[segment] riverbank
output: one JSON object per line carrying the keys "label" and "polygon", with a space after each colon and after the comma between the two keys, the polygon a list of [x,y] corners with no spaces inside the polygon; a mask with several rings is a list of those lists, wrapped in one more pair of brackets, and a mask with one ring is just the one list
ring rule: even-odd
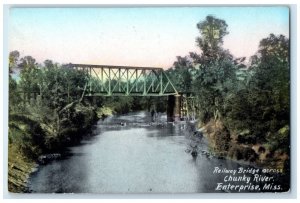
{"label": "riverbank", "polygon": [[275,150],[272,150],[269,148],[267,143],[240,143],[237,133],[230,132],[229,130],[225,128],[221,121],[216,121],[211,120],[211,121],[202,126],[198,126],[201,130],[208,141],[209,149],[210,147],[211,152],[217,156],[239,162],[240,163],[251,165],[257,167],[262,167],[276,169],[280,170],[283,173],[288,173],[289,155],[279,149]]}
{"label": "riverbank", "polygon": [[[238,135],[228,131],[220,121],[215,122],[211,121],[204,125],[200,126],[200,130],[205,138],[209,151],[209,156],[214,156],[219,159],[229,160],[242,165],[259,169],[269,176],[274,178],[274,182],[277,182],[280,186],[282,192],[286,192],[290,190],[290,163],[289,156],[284,152],[280,149],[272,150],[267,143],[240,143],[238,139]],[[272,192],[278,192],[276,188],[273,188]],[[268,189],[264,192],[271,192]]]}
{"label": "riverbank", "polygon": [[27,182],[30,175],[33,172],[37,169],[38,165],[36,162],[27,158],[18,152],[18,151],[14,146],[10,145],[8,149],[9,150],[8,157],[8,191],[14,193],[21,193],[28,192]]}
{"label": "riverbank", "polygon": [[[57,145],[53,146],[51,150],[42,148],[37,149],[42,152],[33,157],[27,156],[25,152],[13,144],[9,144],[8,151],[8,191],[14,193],[23,193],[30,192],[28,189],[28,178],[30,177],[31,173],[36,171],[40,163],[44,163],[46,164],[53,159],[53,155],[59,155],[59,158],[63,152],[64,153],[67,147],[73,146],[79,143],[86,135],[90,134],[93,124],[97,122],[100,118],[96,117],[96,110],[94,109],[84,113],[82,119],[82,123],[80,127],[70,127],[63,130],[63,134],[60,135],[60,140],[56,140]],[[47,157],[42,159],[40,159],[41,157]],[[43,135],[46,136],[46,134]]]}
{"label": "riverbank", "polygon": [[[8,150],[8,191],[14,193],[25,193],[30,192],[28,189],[28,179],[32,173],[36,171],[39,166],[38,158],[36,159],[31,159],[27,157],[21,152],[14,145],[10,144]],[[69,133],[67,129],[64,130],[67,135],[71,133],[77,136],[68,136],[73,139],[70,139],[67,141],[59,152],[55,151],[50,152],[50,154],[56,153],[61,154],[67,147],[72,146],[78,144],[83,137],[82,134],[88,134],[92,127],[92,123],[96,123],[99,119],[103,119],[114,114],[114,112],[111,108],[103,106],[97,109],[94,109],[93,114],[94,114],[93,118],[89,119],[82,128],[77,130],[71,129]],[[43,155],[38,156],[42,157]]]}
{"label": "riverbank", "polygon": [[[157,125],[147,125],[151,118],[148,113],[142,112],[139,113],[129,113],[125,115],[112,116],[103,121],[100,120],[93,128],[92,136],[85,136],[81,143],[68,148],[68,153],[67,157],[39,167],[38,171],[30,176],[29,189],[32,193],[134,193],[176,193],[225,192],[215,190],[217,183],[221,182],[224,178],[224,174],[217,174],[213,173],[216,166],[232,170],[236,170],[241,166],[247,167],[247,164],[240,164],[235,161],[224,159],[220,159],[209,154],[202,154],[195,159],[184,151],[191,143],[190,134],[186,132],[191,127],[180,123],[167,123],[163,126]],[[206,139],[203,143],[203,150],[207,150]],[[126,126],[120,125],[123,121],[128,124]],[[136,121],[140,121],[140,125],[136,125]],[[164,115],[163,122],[167,119]],[[284,183],[284,181],[279,181],[279,183]],[[189,131],[193,134],[194,130]]]}

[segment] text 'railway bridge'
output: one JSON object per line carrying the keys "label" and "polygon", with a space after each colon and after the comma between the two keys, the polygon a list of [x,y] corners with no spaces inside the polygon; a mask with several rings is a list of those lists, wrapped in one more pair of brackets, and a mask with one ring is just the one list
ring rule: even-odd
{"label": "text 'railway bridge'", "polygon": [[172,82],[162,68],[146,67],[119,66],[105,65],[74,64],[73,64],[68,64],[66,67],[86,72],[89,77],[85,96],[155,96],[159,97],[166,96],[168,97],[167,115],[169,121],[174,121],[179,120],[188,115],[189,111],[188,102],[186,94],[178,92]]}

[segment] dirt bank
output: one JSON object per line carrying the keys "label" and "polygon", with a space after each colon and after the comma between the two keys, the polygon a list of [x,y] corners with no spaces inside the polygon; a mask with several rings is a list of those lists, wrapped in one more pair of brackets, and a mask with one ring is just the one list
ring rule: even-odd
{"label": "dirt bank", "polygon": [[8,163],[8,190],[9,192],[18,193],[28,192],[27,183],[30,173],[32,173],[35,169],[36,171],[37,164],[33,161],[29,160],[20,154],[13,146],[9,146]]}
{"label": "dirt bank", "polygon": [[261,167],[265,167],[279,169],[283,171],[287,168],[287,165],[289,161],[289,156],[284,152],[280,149],[273,150],[268,147],[268,143],[241,143],[238,138],[240,133],[230,131],[225,127],[221,121],[217,120],[217,121],[212,120],[204,125],[200,126],[203,133],[206,138],[207,138],[211,152],[218,156],[254,165]]}

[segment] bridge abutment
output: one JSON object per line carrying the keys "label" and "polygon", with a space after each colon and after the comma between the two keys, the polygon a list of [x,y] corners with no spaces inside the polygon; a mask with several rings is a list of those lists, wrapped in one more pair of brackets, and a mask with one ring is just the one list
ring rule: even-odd
{"label": "bridge abutment", "polygon": [[167,115],[167,120],[168,122],[179,121],[181,117],[180,113],[181,99],[181,95],[169,95],[168,98]]}

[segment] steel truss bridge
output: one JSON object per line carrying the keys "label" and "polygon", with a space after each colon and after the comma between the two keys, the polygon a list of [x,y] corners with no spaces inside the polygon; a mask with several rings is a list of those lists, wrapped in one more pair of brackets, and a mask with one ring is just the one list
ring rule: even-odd
{"label": "steel truss bridge", "polygon": [[74,69],[83,71],[87,73],[88,77],[87,91],[86,96],[160,96],[179,95],[176,89],[162,68],[144,67],[121,66],[101,65],[75,64],[68,64],[68,67]]}
{"label": "steel truss bridge", "polygon": [[167,110],[168,120],[173,121],[188,118],[188,119],[195,118],[195,111],[194,98],[191,93],[179,93],[176,89],[172,82],[162,68],[148,67],[117,66],[107,65],[72,64],[68,64],[67,67],[73,69],[85,72],[88,78],[85,90],[85,96],[94,96],[92,97],[101,96],[155,96],[159,97],[164,96],[168,96],[168,108]]}

